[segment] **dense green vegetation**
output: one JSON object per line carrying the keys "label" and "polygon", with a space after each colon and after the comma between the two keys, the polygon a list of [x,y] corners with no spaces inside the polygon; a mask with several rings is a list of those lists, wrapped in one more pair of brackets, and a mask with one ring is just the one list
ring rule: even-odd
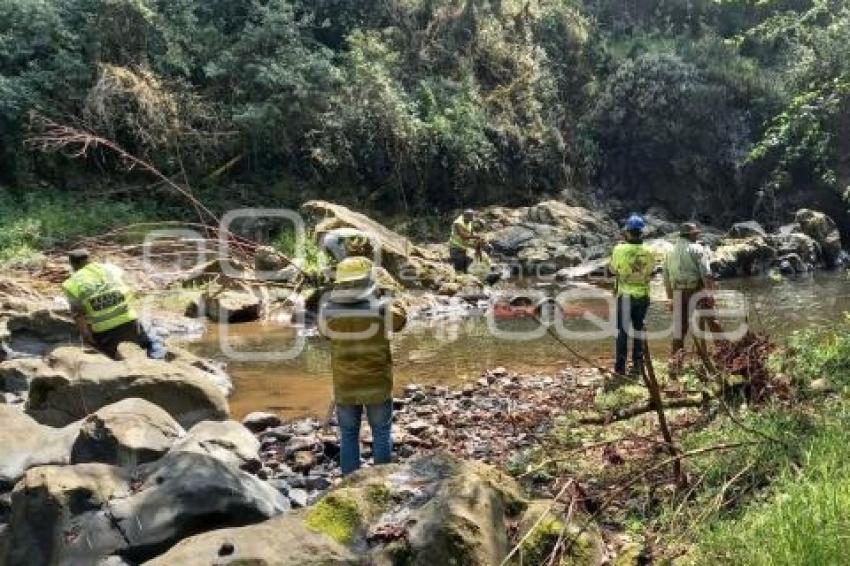
{"label": "dense green vegetation", "polygon": [[0,265],[31,265],[40,261],[41,251],[74,242],[81,238],[102,233],[114,227],[140,222],[159,217],[168,217],[168,211],[157,206],[154,201],[144,202],[117,201],[96,195],[81,195],[41,189],[25,195],[0,194]]}
{"label": "dense green vegetation", "polygon": [[32,111],[104,135],[179,180],[185,177],[214,205],[279,202],[287,205],[317,195],[386,212],[446,210],[468,202],[511,204],[566,193],[574,198],[639,200],[641,208],[662,203],[678,215],[717,221],[758,212],[766,222],[785,201],[811,202],[837,215],[850,174],[847,164],[850,14],[843,0],[615,1],[525,0],[0,0],[0,183],[32,192],[38,179],[63,189],[121,184],[142,185],[151,180],[127,172],[111,152],[95,147],[84,162],[25,150]]}

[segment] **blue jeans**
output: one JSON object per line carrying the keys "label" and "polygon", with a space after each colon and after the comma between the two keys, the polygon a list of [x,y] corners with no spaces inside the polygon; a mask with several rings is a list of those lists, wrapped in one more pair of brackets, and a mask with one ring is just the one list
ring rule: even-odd
{"label": "blue jeans", "polygon": [[634,336],[634,332],[645,331],[645,320],[649,306],[649,297],[634,297],[623,295],[617,299],[617,328],[615,372],[621,374],[625,374],[628,355],[628,336],[633,335],[633,367],[637,372],[641,371],[643,360],[642,336]]}
{"label": "blue jeans", "polygon": [[[360,429],[364,405],[337,405],[336,410],[340,431],[340,458],[341,468],[344,475],[350,474],[360,468],[361,463],[360,454]],[[375,464],[391,463],[392,441],[391,433],[393,400],[389,400],[384,403],[365,405],[367,418],[372,433],[373,447],[372,451]]]}

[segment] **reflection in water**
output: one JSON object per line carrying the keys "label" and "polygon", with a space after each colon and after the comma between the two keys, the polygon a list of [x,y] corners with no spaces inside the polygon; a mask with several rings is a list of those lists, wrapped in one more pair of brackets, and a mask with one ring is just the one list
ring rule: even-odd
{"label": "reflection in water", "polygon": [[[410,382],[452,384],[476,378],[485,368],[503,366],[517,371],[546,372],[580,363],[551,338],[540,331],[533,320],[504,320],[494,324],[481,314],[467,318],[415,321],[393,342],[397,386]],[[331,395],[329,348],[325,340],[317,336],[309,336],[299,356],[272,362],[227,362],[235,387],[231,402],[232,411],[237,418],[254,410],[269,410],[287,417],[325,414]],[[829,324],[850,308],[850,281],[844,271],[776,282],[764,277],[724,282],[723,288],[741,290],[750,300],[751,323],[757,328],[765,329],[780,340],[795,329]],[[230,326],[228,337],[230,347],[239,351],[284,352],[295,345],[299,330],[272,324],[251,323]],[[568,341],[584,354],[609,365],[612,353],[612,338]],[[653,286],[653,301],[647,321],[649,331],[662,329],[671,323],[661,287]],[[199,342],[188,346],[199,355],[223,360],[216,327],[212,325],[207,335]],[[587,298],[572,305],[605,319],[604,291],[600,291],[600,299]],[[594,331],[594,325],[575,317],[576,309],[571,309],[565,328],[572,330]],[[666,356],[669,348],[667,339],[652,341],[656,357]],[[506,332],[514,338],[535,331],[540,335],[521,340],[505,338]]]}

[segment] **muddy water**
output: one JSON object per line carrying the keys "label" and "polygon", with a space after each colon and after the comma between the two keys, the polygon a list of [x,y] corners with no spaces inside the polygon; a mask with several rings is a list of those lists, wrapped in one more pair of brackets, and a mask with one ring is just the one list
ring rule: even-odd
{"label": "muddy water", "polygon": [[[202,340],[190,345],[191,349],[201,355],[227,361],[235,386],[230,402],[236,418],[254,410],[269,410],[287,418],[325,414],[331,391],[329,348],[326,342],[304,330],[267,323],[249,323],[230,327],[226,337],[213,325]],[[398,387],[408,383],[456,384],[476,378],[483,369],[501,366],[517,371],[548,372],[580,363],[548,335],[519,340],[520,333],[536,330],[536,323],[528,320],[499,320],[495,324],[482,313],[470,317],[414,322],[402,333],[394,338],[395,374]],[[722,287],[741,291],[748,299],[751,325],[772,333],[779,340],[796,329],[830,324],[850,308],[850,280],[844,272],[835,272],[775,282],[767,278],[745,279],[724,283]],[[593,330],[593,325],[576,317],[577,312],[584,310],[605,319],[605,291],[600,291],[599,299],[588,298],[575,302],[577,308],[565,325],[570,331]],[[608,338],[569,340],[582,354],[608,364],[611,359],[612,340]],[[656,286],[648,319],[649,330],[660,330],[669,325],[670,318],[661,288]],[[240,361],[225,353],[228,347],[244,355],[254,352],[288,359]],[[665,356],[669,349],[667,339],[651,340],[655,356]]]}

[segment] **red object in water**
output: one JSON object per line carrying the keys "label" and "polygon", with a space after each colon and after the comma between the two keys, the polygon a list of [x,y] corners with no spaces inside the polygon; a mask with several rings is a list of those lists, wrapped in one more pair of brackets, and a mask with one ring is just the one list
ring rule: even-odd
{"label": "red object in water", "polygon": [[506,303],[497,303],[493,305],[494,318],[499,319],[533,318],[532,317],[536,316],[536,307],[533,305],[514,306]]}
{"label": "red object in water", "polygon": [[[550,308],[555,305],[554,300],[544,305],[540,303],[536,304],[529,303],[513,304],[509,302],[501,301],[493,304],[493,313],[496,320],[505,319],[533,318],[540,316],[542,308]],[[564,318],[583,319],[586,313],[607,320],[609,313],[609,308],[606,303],[601,301],[590,304],[556,304]]]}

